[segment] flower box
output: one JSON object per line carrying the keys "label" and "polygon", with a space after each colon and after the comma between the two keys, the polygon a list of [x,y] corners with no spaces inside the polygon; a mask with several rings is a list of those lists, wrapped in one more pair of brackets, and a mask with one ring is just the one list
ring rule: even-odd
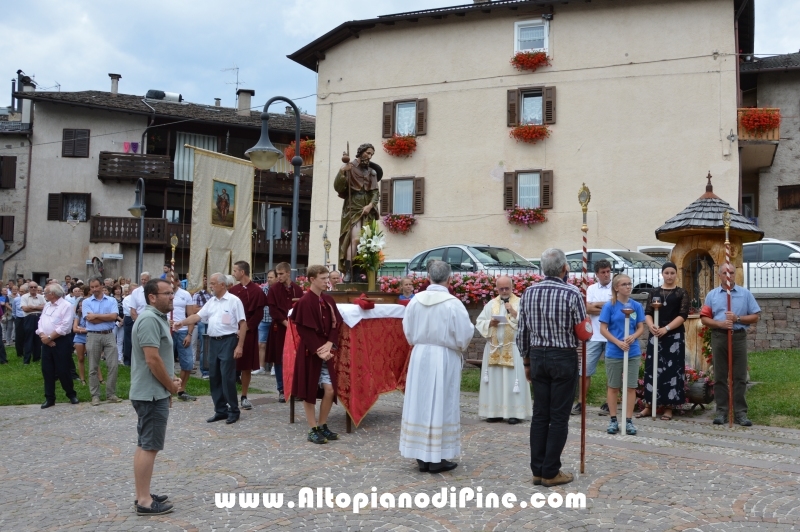
{"label": "flower box", "polygon": [[512,209],[506,211],[508,223],[514,225],[525,226],[529,228],[533,225],[545,222],[546,217],[542,208],[523,208],[516,206]]}
{"label": "flower box", "polygon": [[542,66],[551,66],[550,59],[545,52],[517,52],[510,61],[510,64],[519,71],[523,71],[525,70],[533,72]]}
{"label": "flower box", "polygon": [[740,125],[748,132],[758,134],[762,134],[768,131],[778,128],[781,123],[781,115],[779,109],[771,108],[754,108],[743,110],[740,117]]}
{"label": "flower box", "polygon": [[[315,150],[315,140],[301,139],[300,146],[300,155],[303,160],[303,164],[307,166],[313,164],[313,158]],[[296,153],[295,141],[292,141],[288,147],[284,149],[284,154],[287,160],[290,162]]]}
{"label": "flower box", "polygon": [[510,132],[510,137],[514,139],[518,142],[526,142],[524,143],[534,144],[550,136],[550,129],[545,125],[539,125],[530,124],[526,125],[520,125],[512,128]]}
{"label": "flower box", "polygon": [[406,214],[387,214],[382,218],[382,222],[389,232],[397,234],[405,234],[411,231],[411,229],[416,220],[413,214],[412,215]]}
{"label": "flower box", "polygon": [[416,149],[417,146],[416,137],[412,136],[404,136],[394,135],[394,136],[383,141],[383,145],[384,151],[393,156],[400,157],[410,157]]}

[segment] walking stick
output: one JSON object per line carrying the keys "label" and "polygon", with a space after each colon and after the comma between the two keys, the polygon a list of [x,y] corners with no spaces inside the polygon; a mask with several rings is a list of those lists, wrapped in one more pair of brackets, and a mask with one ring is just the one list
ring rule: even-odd
{"label": "walking stick", "polygon": [[[623,367],[622,384],[621,388],[622,392],[622,417],[627,421],[627,402],[628,388],[627,384],[628,376],[628,370],[629,350],[623,350]],[[623,314],[625,315],[624,336],[623,340],[630,335],[630,316],[634,311],[629,301],[622,309]],[[623,434],[621,430],[619,434]]]}
{"label": "walking stick", "polygon": [[[653,420],[656,420],[657,400],[657,374],[659,355],[659,336],[653,335],[654,342],[653,353],[653,364],[652,383],[653,389],[652,398],[651,415]],[[659,321],[659,309],[662,305],[661,298],[657,296],[653,296],[651,300],[651,305],[654,310],[654,319],[655,325],[658,329]]]}
{"label": "walking stick", "polygon": [[[730,249],[729,233],[731,220],[730,212],[726,210],[723,214],[723,223],[725,231],[725,248],[726,270],[727,312],[731,312],[732,308],[731,301],[731,292],[732,284],[731,280]],[[732,428],[733,422],[733,364],[732,347],[733,331],[731,327],[727,332],[728,380],[728,406],[729,428]]]}
{"label": "walking stick", "polygon": [[[580,473],[583,474],[585,470],[586,423],[586,402],[587,392],[586,388],[587,370],[586,342],[582,342],[581,359],[581,373],[579,377],[580,389],[581,423]],[[583,183],[579,193],[578,198],[582,208],[583,218],[583,222],[581,230],[583,234],[582,277],[581,288],[584,298],[584,303],[586,305],[588,280],[587,275],[587,235],[588,231],[587,218],[588,205],[591,197],[588,187]]]}

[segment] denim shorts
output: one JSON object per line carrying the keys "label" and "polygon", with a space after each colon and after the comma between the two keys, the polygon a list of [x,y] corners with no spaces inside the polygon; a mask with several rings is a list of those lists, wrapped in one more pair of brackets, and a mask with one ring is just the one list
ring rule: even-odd
{"label": "denim shorts", "polygon": [[[622,386],[622,378],[624,358],[610,358],[606,357],[605,363],[607,378],[607,387],[614,389],[620,389]],[[628,356],[628,371],[627,388],[637,389],[638,385],[639,373],[639,368],[641,361],[641,355]]]}
{"label": "denim shorts", "polygon": [[596,372],[596,368],[602,354],[604,354],[607,342],[603,341],[590,341],[586,343],[587,366],[587,376],[592,377]]}
{"label": "denim shorts", "polygon": [[186,371],[191,371],[194,367],[194,355],[191,346],[187,347],[184,347],[183,342],[188,333],[188,330],[173,332],[172,334],[174,349],[178,355],[181,370]]}
{"label": "denim shorts", "polygon": [[269,331],[271,323],[269,322],[260,321],[258,328],[258,343],[266,343],[268,339]]}
{"label": "denim shorts", "polygon": [[85,345],[87,340],[86,334],[82,334],[75,334],[73,341],[73,344],[80,344]]}
{"label": "denim shorts", "polygon": [[137,429],[137,445],[146,451],[159,451],[163,450],[164,446],[169,409],[169,397],[151,401],[131,400],[131,403],[135,410],[138,416]]}
{"label": "denim shorts", "polygon": [[331,385],[332,383],[330,375],[327,364],[327,361],[323,361],[322,363],[319,381],[319,385],[325,385],[323,384]]}

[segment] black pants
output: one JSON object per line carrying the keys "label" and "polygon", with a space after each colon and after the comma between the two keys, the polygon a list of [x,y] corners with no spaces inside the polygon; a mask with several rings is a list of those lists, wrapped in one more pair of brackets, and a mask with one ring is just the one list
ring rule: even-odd
{"label": "black pants", "polygon": [[132,318],[128,316],[125,316],[123,322],[124,331],[123,346],[123,363],[126,367],[131,365],[132,340],[132,330],[134,322]]}
{"label": "black pants", "polygon": [[4,342],[0,339],[0,364],[7,364],[7,355]]}
{"label": "black pants", "polygon": [[62,387],[67,397],[71,398],[77,395],[73,387],[73,382],[71,372],[71,356],[72,346],[70,342],[70,336],[65,337],[59,337],[54,341],[55,346],[51,347],[47,345],[42,345],[42,372],[44,379],[44,391],[45,399],[49,402],[55,402],[56,398],[55,391],[56,378],[60,381]]}
{"label": "black pants", "polygon": [[15,335],[15,346],[16,352],[18,357],[23,357],[24,351],[24,343],[25,339],[24,330],[24,318],[20,317],[14,317]]}
{"label": "black pants", "polygon": [[532,475],[549,479],[557,476],[561,466],[561,454],[566,443],[568,432],[568,424],[576,382],[578,378],[578,355],[576,349],[542,348],[532,348],[529,352],[531,365],[530,372],[534,395],[533,410],[530,432],[531,460]]}
{"label": "black pants", "polygon": [[233,333],[232,335],[219,339],[210,338],[209,361],[209,379],[212,398],[214,405],[215,413],[220,415],[239,414],[238,397],[236,386],[236,363],[233,357],[233,353],[239,338]]}
{"label": "black pants", "polygon": [[24,331],[25,335],[24,354],[23,364],[29,364],[32,358],[35,363],[41,359],[42,345],[41,340],[35,331],[38,327],[38,323],[40,316],[39,312],[35,314],[30,314],[24,317]]}
{"label": "black pants", "polygon": [[[728,362],[727,330],[716,329],[712,331],[711,341],[714,375],[714,390],[717,415],[723,415],[727,418],[729,409]],[[744,416],[745,418],[748,411],[748,406],[746,400],[748,362],[747,343],[747,335],[745,330],[734,331],[732,340],[733,382],[733,405],[734,419]]]}

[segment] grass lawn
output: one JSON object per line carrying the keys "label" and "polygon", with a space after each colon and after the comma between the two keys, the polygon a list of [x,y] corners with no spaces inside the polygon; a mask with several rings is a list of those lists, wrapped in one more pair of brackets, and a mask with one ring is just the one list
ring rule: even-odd
{"label": "grass lawn", "polygon": [[[16,352],[13,347],[5,346],[9,364],[0,366],[0,406],[32,404],[41,404],[44,400],[44,382],[39,362],[23,365],[22,358],[16,356]],[[117,393],[118,397],[128,399],[130,384],[130,368],[121,364],[118,366]],[[192,376],[187,384],[187,392],[191,395],[199,396],[210,395],[210,388],[209,381]],[[75,389],[81,402],[91,402],[91,397],[88,384],[89,365],[88,360],[84,361],[87,385],[81,385],[79,381],[73,381]],[[58,380],[56,386],[56,403],[68,402]],[[105,380],[107,376],[107,368],[105,362],[101,362],[101,372]],[[105,383],[101,387],[101,398],[105,398]],[[249,389],[253,393],[264,393],[252,387]],[[75,362],[77,367],[77,356],[73,355]],[[237,390],[241,392],[241,386],[237,384]]]}

